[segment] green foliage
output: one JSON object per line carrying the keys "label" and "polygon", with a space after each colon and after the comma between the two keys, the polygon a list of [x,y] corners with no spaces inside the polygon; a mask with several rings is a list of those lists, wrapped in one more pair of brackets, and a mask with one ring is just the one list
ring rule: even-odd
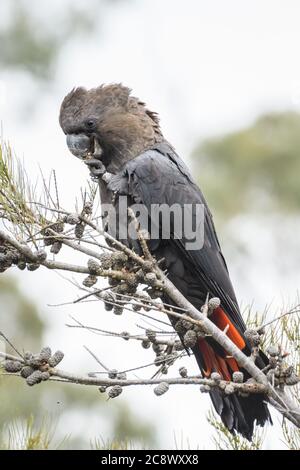
{"label": "green foliage", "polygon": [[283,421],[282,426],[283,437],[283,441],[286,446],[289,450],[300,450],[300,429],[293,427],[292,427],[285,421]]}
{"label": "green foliage", "polygon": [[[74,442],[72,442],[71,436],[65,436],[62,438],[58,438],[58,434],[59,420],[51,418],[49,414],[39,420],[31,416],[25,420],[16,420],[8,424],[4,424],[0,430],[0,450],[49,450],[74,449]],[[93,450],[132,450],[149,448],[149,446],[135,444],[136,436],[133,436],[133,441],[128,438],[122,440],[118,438],[106,439],[102,437],[93,439],[89,447]]]}
{"label": "green foliage", "polygon": [[33,224],[36,219],[36,214],[33,213],[28,202],[35,199],[34,194],[34,188],[30,183],[25,169],[13,154],[12,150],[9,144],[2,141],[0,144],[0,208],[3,215],[8,220],[20,228],[22,227],[22,220],[25,227],[29,224]]}
{"label": "green foliage", "polygon": [[268,209],[279,211],[299,211],[300,203],[300,187],[299,183],[300,163],[299,155],[300,141],[300,115],[292,112],[265,115],[260,118],[250,127],[222,137],[210,139],[197,146],[192,155],[195,172],[211,207],[222,216],[232,216],[241,212],[250,211],[254,209],[256,213]]}
{"label": "green foliage", "polygon": [[47,450],[54,449],[56,450],[63,447],[67,442],[67,437],[57,444],[55,441],[56,424],[49,417],[43,418],[38,424],[31,415],[26,421],[15,421],[9,424],[5,430],[2,430],[2,440],[0,443],[0,449],[7,450]]}
{"label": "green foliage", "polygon": [[263,312],[252,312],[250,308],[242,313],[248,328],[258,328],[263,325],[267,325],[265,333],[263,336],[261,346],[265,352],[270,345],[279,344],[283,350],[289,353],[289,362],[294,365],[297,374],[300,374],[300,315],[300,310],[299,295],[295,301],[295,306],[291,307],[286,305],[282,307],[281,311],[277,313],[272,313],[267,309]]}
{"label": "green foliage", "polygon": [[121,441],[116,439],[110,440],[106,440],[100,437],[101,438],[96,438],[91,444],[91,448],[94,450],[127,450],[136,450],[141,448],[137,447],[127,440]]}
{"label": "green foliage", "polygon": [[[41,172],[39,180],[33,183],[27,173],[26,169],[23,164],[15,155],[9,143],[2,140],[0,143],[0,219],[6,220],[9,224],[9,229],[18,239],[26,237],[26,244],[30,241],[34,244],[33,248],[37,249],[39,244],[43,239],[40,234],[46,227],[50,228],[60,221],[60,216],[56,213],[59,206],[58,186],[54,169],[47,179]],[[92,201],[96,198],[97,192],[97,185],[93,183],[89,183],[87,189],[81,191],[81,201],[76,201],[76,211],[79,210],[78,205],[83,205],[86,200]]]}
{"label": "green foliage", "polygon": [[143,420],[139,419],[134,413],[130,413],[128,406],[124,403],[122,403],[121,406],[116,406],[114,426],[114,437],[118,443],[123,442],[132,442],[138,438],[139,443],[153,444],[154,440],[155,432],[154,425],[151,425]]}
{"label": "green foliage", "polygon": [[265,431],[261,428],[255,427],[252,441],[250,442],[238,434],[231,434],[229,430],[223,425],[213,411],[210,411],[207,418],[209,422],[215,430],[215,435],[213,438],[213,440],[217,450],[261,450],[265,436]]}
{"label": "green foliage", "polygon": [[5,2],[5,6],[9,9],[9,20],[0,32],[0,42],[1,46],[0,65],[13,69],[24,71],[41,80],[48,81],[53,77],[57,57],[62,46],[72,37],[93,31],[96,26],[96,17],[92,8],[90,9],[77,7],[73,4],[68,5],[59,11],[58,15],[55,15],[55,21],[48,22],[48,14],[37,17],[33,14],[34,10],[31,3],[25,2],[18,0],[11,0]]}
{"label": "green foliage", "polygon": [[[43,320],[38,314],[36,307],[24,293],[20,289],[17,279],[2,275],[0,277],[0,300],[1,320],[1,330],[5,331],[7,336],[14,340],[15,344],[23,345],[25,337],[28,345],[34,350],[38,350],[41,345],[41,336],[45,325]],[[1,419],[1,407],[0,409],[0,421]],[[13,354],[15,352],[10,350]]]}

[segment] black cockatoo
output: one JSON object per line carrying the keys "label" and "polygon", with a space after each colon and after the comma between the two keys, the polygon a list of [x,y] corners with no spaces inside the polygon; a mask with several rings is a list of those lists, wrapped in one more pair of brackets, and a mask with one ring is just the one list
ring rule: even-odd
{"label": "black cockatoo", "polygon": [[[88,155],[93,154],[94,158],[84,160],[99,179],[101,203],[116,202],[120,196],[126,196],[130,204],[141,203],[150,211],[151,205],[166,204],[170,206],[177,203],[182,207],[186,204],[201,204],[204,208],[204,234],[203,245],[197,249],[189,250],[183,240],[171,233],[169,238],[163,237],[149,241],[149,246],[156,259],[163,259],[169,278],[184,296],[198,309],[203,305],[207,296],[220,298],[221,304],[214,311],[210,318],[221,330],[228,326],[227,335],[245,354],[250,355],[250,348],[244,335],[246,327],[241,315],[215,229],[212,216],[202,193],[194,181],[187,167],[164,137],[160,128],[158,115],[148,109],[143,102],[132,96],[130,89],[119,84],[113,84],[88,90],[80,87],[72,90],[63,100],[60,112],[60,124],[66,136],[69,149],[75,156],[84,159]],[[224,423],[231,432],[238,432],[251,440],[255,421],[260,426],[271,420],[264,395],[252,395],[242,397],[235,394],[225,395],[218,389],[214,389],[210,394],[214,407]],[[231,380],[232,374],[240,369],[237,363],[214,340],[200,338],[192,350],[204,377],[209,377],[212,372],[218,372],[226,380]],[[108,184],[100,177],[104,169],[113,175]],[[266,357],[261,353],[256,362],[262,369],[267,363]]]}

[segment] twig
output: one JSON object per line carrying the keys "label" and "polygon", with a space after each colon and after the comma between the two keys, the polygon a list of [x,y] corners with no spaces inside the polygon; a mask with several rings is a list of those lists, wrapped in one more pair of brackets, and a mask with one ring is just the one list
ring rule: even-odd
{"label": "twig", "polygon": [[107,371],[109,370],[99,359],[85,344],[84,347],[88,352],[96,361],[101,367]]}
{"label": "twig", "polygon": [[[115,337],[128,339],[128,340],[132,339],[140,342],[147,341],[148,339],[147,335],[142,335],[126,334],[126,337],[123,333],[112,332],[95,327],[84,325],[78,322],[80,324],[76,325],[66,324],[67,327],[72,328],[79,328],[86,329],[89,331],[97,332],[102,335],[105,336]],[[174,346],[174,343],[175,339],[162,338],[156,337],[155,342],[156,344],[168,346]],[[88,349],[85,345],[84,347],[88,350]],[[72,317],[76,322],[77,320]]]}
{"label": "twig", "polygon": [[273,319],[265,323],[257,328],[258,331],[261,330],[275,322],[279,321],[286,316],[298,313],[300,313],[300,304],[297,305],[288,311]]}
{"label": "twig", "polygon": [[22,354],[20,353],[12,343],[2,331],[0,331],[0,337],[1,335],[4,339],[9,345],[18,355],[21,358],[23,358]]}
{"label": "twig", "polygon": [[8,353],[3,353],[5,352],[0,351],[0,357],[6,360],[18,361],[22,363],[24,363],[23,357],[18,357]]}

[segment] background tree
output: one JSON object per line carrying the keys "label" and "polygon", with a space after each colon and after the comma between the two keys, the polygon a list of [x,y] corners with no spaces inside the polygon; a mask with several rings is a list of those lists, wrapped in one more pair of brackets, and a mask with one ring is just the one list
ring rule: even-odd
{"label": "background tree", "polygon": [[55,24],[48,21],[48,14],[34,7],[39,4],[34,0],[30,7],[25,0],[2,0],[1,5],[0,42],[1,46],[0,53],[0,65],[15,72],[29,74],[37,82],[51,84],[54,79],[61,50],[70,42],[90,35],[100,26],[98,22],[102,12],[110,5],[122,0],[91,0],[88,5],[84,2],[72,2],[68,0],[58,5],[46,5],[55,12],[56,20]]}
{"label": "background tree", "polygon": [[299,152],[300,140],[300,115],[295,112],[265,114],[247,128],[218,137],[208,139],[196,146],[192,154],[194,169],[201,183],[206,189],[207,197],[218,216],[224,218],[231,218],[242,213],[249,213],[253,215],[263,214],[267,218],[275,212],[287,216],[291,213],[298,216],[300,203],[300,189],[297,178],[300,168]]}

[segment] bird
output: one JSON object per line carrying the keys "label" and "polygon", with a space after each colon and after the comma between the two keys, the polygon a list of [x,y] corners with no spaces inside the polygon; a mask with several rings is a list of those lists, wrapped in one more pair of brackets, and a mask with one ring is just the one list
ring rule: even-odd
{"label": "bird", "polygon": [[[161,128],[158,114],[148,109],[145,103],[133,95],[131,89],[118,82],[89,89],[82,87],[73,88],[62,101],[59,116],[59,123],[66,137],[67,145],[71,153],[85,162],[99,183],[101,204],[114,203],[124,197],[130,206],[139,204],[146,208],[151,219],[151,208],[163,204],[169,207],[175,204],[182,208],[188,205],[193,208],[198,205],[202,208],[202,244],[188,248],[186,235],[178,236],[175,222],[170,224],[170,237],[162,236],[162,218],[156,220],[159,236],[148,241],[152,255],[163,260],[163,267],[172,283],[197,309],[201,309],[208,296],[219,299],[220,303],[210,315],[210,319],[247,355],[251,355],[251,345],[245,334],[246,326],[240,311],[225,259],[222,253],[211,212],[201,190],[194,180],[187,166],[164,136]],[[265,396],[261,394],[239,395],[235,393],[227,395],[215,386],[209,393],[214,407],[227,429],[233,434],[238,433],[248,440],[252,439],[255,424],[263,426],[268,422],[272,423]],[[210,337],[200,337],[191,349],[203,376],[208,377],[217,372],[225,381],[231,381],[234,372],[241,371],[237,361]],[[261,350],[256,359],[256,364],[261,370],[268,365],[268,359]],[[110,175],[109,181],[102,178],[104,174]],[[242,370],[246,378],[250,376]],[[171,303],[171,299],[163,298]]]}

